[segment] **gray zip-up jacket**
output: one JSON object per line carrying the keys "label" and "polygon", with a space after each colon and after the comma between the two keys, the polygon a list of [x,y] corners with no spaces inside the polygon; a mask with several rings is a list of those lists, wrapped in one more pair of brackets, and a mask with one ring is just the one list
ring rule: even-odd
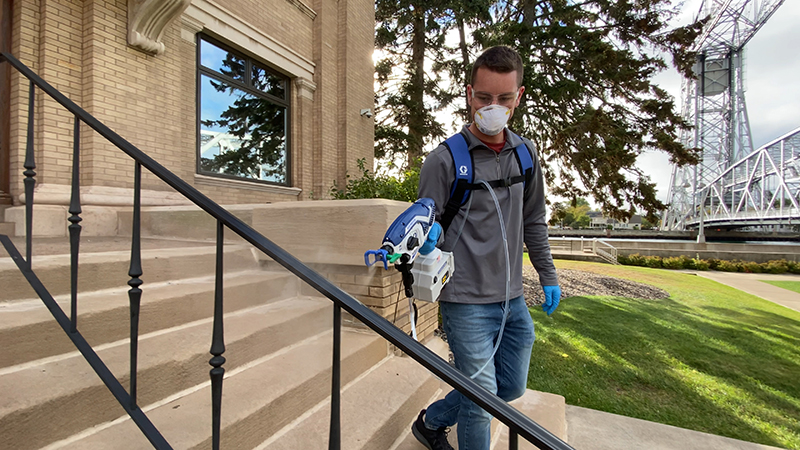
{"label": "gray zip-up jacket", "polygon": [[[467,215],[467,203],[461,207],[443,238],[439,242],[441,250],[454,252],[455,271],[452,279],[442,291],[439,301],[481,304],[505,301],[506,272],[502,233],[496,207],[490,193],[484,189],[471,191],[471,204]],[[557,285],[558,281],[548,242],[543,178],[537,155],[533,151],[533,178],[524,188],[522,183],[493,189],[501,208],[506,230],[510,264],[510,299],[523,295],[522,272],[522,247],[524,242],[528,249],[531,262],[537,271],[542,285]],[[520,175],[520,166],[516,158],[515,149],[522,141],[508,132],[504,148],[499,154],[485,145],[464,126],[462,133],[466,134],[468,147],[473,159],[473,183],[483,180],[491,181]],[[421,169],[419,191],[419,198],[429,197],[435,201],[438,221],[450,196],[455,175],[454,162],[449,150],[442,144],[428,155]],[[530,150],[534,148],[531,141],[524,139]],[[456,242],[456,237],[463,224],[463,231]]]}

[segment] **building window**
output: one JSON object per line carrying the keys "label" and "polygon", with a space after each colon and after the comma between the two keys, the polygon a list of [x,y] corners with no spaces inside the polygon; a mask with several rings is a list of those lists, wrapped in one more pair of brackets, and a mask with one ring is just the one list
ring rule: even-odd
{"label": "building window", "polygon": [[205,36],[199,36],[198,69],[198,127],[199,133],[198,172],[204,174],[289,185],[289,85],[288,78],[269,68],[260,62],[231,50]]}

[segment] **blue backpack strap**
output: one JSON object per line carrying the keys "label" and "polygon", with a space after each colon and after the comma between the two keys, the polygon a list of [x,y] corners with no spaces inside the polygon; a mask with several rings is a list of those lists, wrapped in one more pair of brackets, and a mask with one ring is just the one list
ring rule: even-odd
{"label": "blue backpack strap", "polygon": [[[455,178],[451,190],[451,195],[441,216],[440,223],[445,233],[459,210],[467,201],[472,190],[477,189],[486,189],[486,185],[473,183],[473,171],[472,156],[468,148],[466,138],[461,132],[447,139],[444,144],[449,150],[453,158],[455,171]],[[516,183],[523,182],[525,187],[532,178],[533,174],[533,161],[531,151],[524,142],[514,148],[521,175],[487,182],[492,188],[509,187]],[[515,133],[507,131],[521,140]]]}
{"label": "blue backpack strap", "polygon": [[444,144],[450,152],[453,158],[454,163],[455,177],[451,189],[451,194],[442,214],[440,223],[445,233],[460,208],[468,199],[473,179],[473,170],[472,157],[469,151],[466,138],[462,133],[457,133],[446,140]]}
{"label": "blue backpack strap", "polygon": [[455,177],[451,190],[451,198],[455,198],[459,201],[459,205],[465,204],[469,194],[468,192],[463,192],[458,196],[455,195],[459,185],[459,180],[463,186],[464,183],[471,184],[473,180],[472,158],[467,145],[466,137],[461,133],[457,133],[446,140],[444,144],[450,151],[454,161]]}
{"label": "blue backpack strap", "polygon": [[[531,151],[523,141],[522,143],[515,148],[516,157],[519,164],[521,173],[524,178],[523,182],[525,187],[532,178],[533,174],[533,161]],[[521,138],[509,130],[508,131],[509,133],[521,140]]]}

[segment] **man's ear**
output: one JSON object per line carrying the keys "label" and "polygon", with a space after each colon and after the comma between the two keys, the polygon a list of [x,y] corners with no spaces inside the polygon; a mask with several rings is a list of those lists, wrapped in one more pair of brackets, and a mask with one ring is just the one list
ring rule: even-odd
{"label": "man's ear", "polygon": [[469,83],[466,87],[467,101],[468,106],[473,106],[471,105],[472,99],[472,93],[473,89],[471,85]]}
{"label": "man's ear", "polygon": [[521,86],[518,91],[518,93],[517,98],[515,103],[515,107],[518,107],[520,103],[522,97],[525,90],[525,86]]}

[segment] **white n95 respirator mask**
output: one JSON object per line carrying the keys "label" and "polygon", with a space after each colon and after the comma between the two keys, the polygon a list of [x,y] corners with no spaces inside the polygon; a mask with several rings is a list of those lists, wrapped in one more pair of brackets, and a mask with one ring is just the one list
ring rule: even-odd
{"label": "white n95 respirator mask", "polygon": [[496,104],[492,104],[481,108],[477,110],[474,116],[475,123],[478,129],[484,134],[488,136],[495,136],[502,132],[510,118],[510,109],[504,106]]}

